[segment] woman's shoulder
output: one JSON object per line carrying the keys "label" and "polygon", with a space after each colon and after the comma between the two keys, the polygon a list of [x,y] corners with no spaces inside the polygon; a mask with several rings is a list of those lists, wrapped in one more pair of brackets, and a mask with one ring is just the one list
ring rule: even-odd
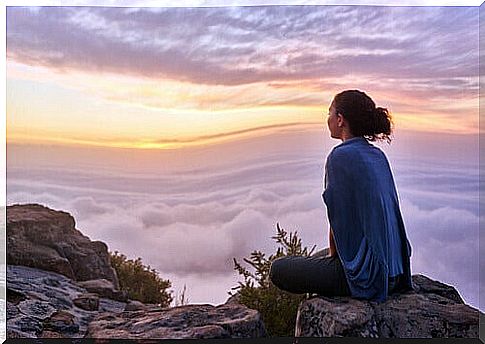
{"label": "woman's shoulder", "polygon": [[328,160],[335,161],[354,161],[352,162],[364,161],[387,160],[387,156],[385,154],[382,149],[370,143],[365,144],[353,144],[343,145],[341,144],[334,147],[330,152],[328,156]]}
{"label": "woman's shoulder", "polygon": [[333,169],[341,169],[348,170],[348,166],[353,166],[359,159],[355,156],[355,151],[344,146],[335,146],[330,152],[327,158],[326,166]]}
{"label": "woman's shoulder", "polygon": [[344,145],[340,144],[332,148],[332,149],[329,154],[329,159],[344,159],[353,158],[358,152],[361,148],[359,148],[353,145]]}

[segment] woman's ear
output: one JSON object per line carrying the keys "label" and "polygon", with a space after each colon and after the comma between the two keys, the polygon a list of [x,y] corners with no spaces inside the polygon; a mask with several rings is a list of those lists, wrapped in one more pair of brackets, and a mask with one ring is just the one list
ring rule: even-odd
{"label": "woman's ear", "polygon": [[344,123],[344,119],[342,115],[341,114],[337,114],[337,123],[338,127],[342,127]]}

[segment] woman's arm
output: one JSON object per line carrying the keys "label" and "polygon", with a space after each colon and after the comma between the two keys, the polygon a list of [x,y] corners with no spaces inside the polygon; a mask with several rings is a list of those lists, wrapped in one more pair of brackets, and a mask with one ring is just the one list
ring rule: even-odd
{"label": "woman's arm", "polygon": [[334,240],[332,228],[330,226],[329,231],[329,252],[328,256],[331,257],[335,256],[337,255],[335,242]]}

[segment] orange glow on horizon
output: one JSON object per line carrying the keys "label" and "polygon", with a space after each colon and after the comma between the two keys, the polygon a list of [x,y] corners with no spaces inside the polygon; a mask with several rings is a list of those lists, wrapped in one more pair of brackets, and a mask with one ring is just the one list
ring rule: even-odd
{"label": "orange glow on horizon", "polygon": [[[212,145],[243,138],[266,135],[281,129],[290,129],[321,130],[326,127],[327,108],[335,92],[335,84],[346,86],[352,84],[354,89],[366,84],[373,86],[370,78],[352,76],[352,83],[346,79],[310,79],[267,82],[233,86],[193,84],[188,82],[172,80],[158,80],[113,74],[94,75],[86,72],[70,71],[66,73],[54,72],[44,67],[32,67],[10,60],[7,64],[8,83],[7,104],[7,143],[48,144],[143,149],[176,149],[187,147]],[[369,92],[378,106],[387,107],[392,115],[396,131],[403,130],[439,133],[474,134],[478,133],[478,98],[473,96],[464,97],[451,103],[445,99],[430,95],[425,99],[418,94],[407,92],[393,92],[375,84],[376,89]],[[333,84],[332,88],[327,87],[325,82]]]}
{"label": "orange glow on horizon", "polygon": [[[214,145],[237,140],[270,135],[282,130],[287,130],[321,132],[326,129],[326,122],[290,123],[274,126],[266,126],[249,128],[244,130],[222,133],[220,135],[178,138],[175,142],[158,142],[155,140],[145,140],[105,139],[93,139],[74,137],[61,137],[57,135],[33,135],[25,133],[17,133],[7,135],[7,144],[52,144],[66,146],[91,146],[111,148],[137,149],[152,150],[178,149],[189,147],[198,147]],[[478,134],[478,125],[471,130],[467,127],[450,129],[449,125],[440,125],[436,119],[407,115],[394,120],[394,134],[401,130],[421,132],[422,133],[442,133],[467,135]],[[435,130],[427,130],[422,128],[432,124]]]}
{"label": "orange glow on horizon", "polygon": [[308,122],[306,123],[292,123],[270,126],[255,127],[232,132],[222,133],[218,135],[194,137],[188,137],[177,139],[177,142],[159,142],[152,140],[144,140],[130,141],[119,139],[114,139],[92,140],[79,138],[61,137],[54,135],[43,135],[35,136],[28,134],[17,134],[7,139],[7,143],[16,144],[53,144],[71,146],[92,146],[112,148],[147,149],[175,149],[189,147],[213,145],[236,140],[263,136],[272,134],[282,130],[322,131],[322,123],[316,122]]}

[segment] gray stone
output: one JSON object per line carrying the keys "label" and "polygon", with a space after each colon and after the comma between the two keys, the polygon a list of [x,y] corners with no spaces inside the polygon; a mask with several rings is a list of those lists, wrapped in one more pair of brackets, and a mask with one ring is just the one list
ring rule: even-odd
{"label": "gray stone", "polygon": [[20,311],[19,310],[15,304],[7,301],[6,313],[7,319],[13,318],[18,315]]}
{"label": "gray stone", "polygon": [[362,337],[385,338],[416,338],[455,337],[478,338],[478,329],[479,311],[465,304],[456,289],[451,286],[430,279],[422,275],[413,275],[414,291],[393,294],[389,296],[387,301],[383,303],[354,299],[350,297],[331,297],[319,296],[305,300],[300,304],[297,315],[295,333],[295,337]]}
{"label": "gray stone", "polygon": [[12,328],[11,324],[10,327],[7,322],[7,330],[6,332],[7,338],[37,338],[39,337],[34,334],[26,332],[23,332],[17,329],[13,328]]}
{"label": "gray stone", "polygon": [[116,314],[112,313],[101,314],[90,323],[86,338],[110,338],[141,339],[145,338],[162,339],[207,338],[249,338],[266,336],[266,331],[259,313],[242,305],[234,305],[226,304],[215,306],[205,304],[203,305],[188,305],[149,311],[136,311],[124,312]]}
{"label": "gray stone", "polygon": [[[7,265],[7,281],[10,298],[7,302],[7,338],[14,338],[81,338],[85,335],[88,326],[98,311],[90,311],[77,307],[72,300],[76,299],[81,295],[90,295],[87,290],[78,286],[76,282],[60,274],[29,267]],[[100,309],[120,312],[124,309],[125,303],[103,298],[99,298]],[[96,294],[90,296],[97,298]]]}
{"label": "gray stone", "polygon": [[129,300],[125,307],[124,311],[133,311],[146,310],[147,308],[147,306],[141,302],[136,300]]}
{"label": "gray stone", "polygon": [[41,320],[38,318],[30,316],[26,316],[21,314],[13,319],[7,319],[7,328],[16,331],[19,335],[22,333],[28,333],[29,337],[32,336],[37,336],[41,332],[43,328]]}
{"label": "gray stone", "polygon": [[69,312],[64,310],[60,310],[55,312],[51,317],[45,320],[43,324],[44,330],[47,330],[59,333],[63,333],[70,334],[79,332],[79,324],[77,324],[75,320],[75,316]]}
{"label": "gray stone", "polygon": [[99,308],[99,298],[97,294],[91,293],[84,293],[79,296],[73,300],[74,305],[75,305],[80,308],[89,311],[97,311]]}
{"label": "gray stone", "polygon": [[9,249],[7,261],[7,338],[137,338],[141,340],[156,338],[245,338],[265,336],[266,332],[259,313],[237,303],[216,306],[206,305],[188,305],[172,308],[162,308],[157,304],[145,304],[132,300],[127,304],[127,293],[119,290],[119,284],[115,271],[110,265],[106,243],[91,241],[75,228],[74,218],[66,212],[54,210],[35,204],[7,206],[7,238]]}
{"label": "gray stone", "polygon": [[11,303],[16,305],[22,301],[27,299],[27,295],[13,288],[7,288],[7,301]]}
{"label": "gray stone", "polygon": [[95,279],[97,280],[92,280],[77,282],[78,285],[92,293],[95,293],[102,297],[124,302],[127,301],[127,293],[123,291],[117,290],[114,286],[111,281],[104,279]]}
{"label": "gray stone", "polygon": [[30,299],[20,302],[17,307],[20,312],[28,316],[31,316],[43,320],[50,317],[56,310],[56,308],[52,306],[49,302]]}

